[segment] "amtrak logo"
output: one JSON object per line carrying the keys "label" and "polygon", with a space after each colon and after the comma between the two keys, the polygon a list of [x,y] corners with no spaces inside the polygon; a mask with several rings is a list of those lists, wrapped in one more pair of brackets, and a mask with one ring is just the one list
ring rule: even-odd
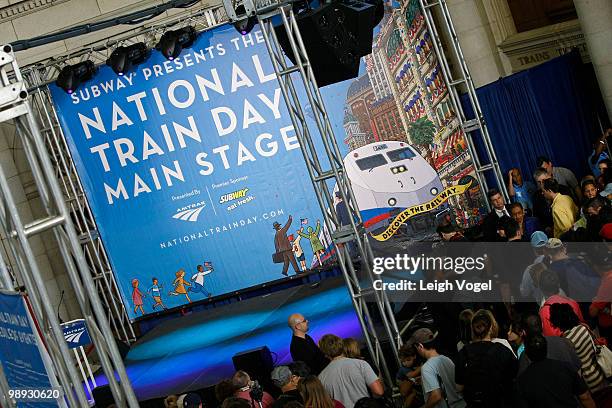
{"label": "amtrak logo", "polygon": [[179,220],[193,222],[197,221],[200,214],[206,205],[206,201],[200,201],[202,202],[197,202],[177,209],[176,213],[172,217]]}
{"label": "amtrak logo", "polygon": [[86,329],[87,328],[83,327],[77,330],[77,331],[65,334],[65,340],[69,343],[79,343],[81,337],[86,333]]}

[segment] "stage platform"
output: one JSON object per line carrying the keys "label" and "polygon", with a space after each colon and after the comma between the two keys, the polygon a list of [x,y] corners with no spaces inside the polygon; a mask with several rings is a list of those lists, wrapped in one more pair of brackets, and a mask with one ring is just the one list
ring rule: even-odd
{"label": "stage platform", "polygon": [[[287,317],[294,312],[302,313],[310,322],[310,335],[317,340],[324,334],[333,333],[342,337],[362,338],[362,334],[344,279],[340,277],[325,280],[313,285],[304,285],[267,295],[249,299],[223,307],[196,312],[160,324],[147,333],[132,346],[125,361],[127,372],[139,400],[146,400],[208,387],[233,374],[232,356],[240,352],[265,345],[271,349],[277,365],[291,361],[289,350],[291,332],[287,325]],[[99,378],[98,385],[106,383],[105,378]]]}

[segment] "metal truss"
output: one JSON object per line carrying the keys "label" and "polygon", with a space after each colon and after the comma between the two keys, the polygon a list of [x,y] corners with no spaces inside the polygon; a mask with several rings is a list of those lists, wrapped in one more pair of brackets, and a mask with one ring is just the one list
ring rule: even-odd
{"label": "metal truss", "polygon": [[[291,3],[254,3],[250,0],[245,0],[243,4],[248,15],[257,17],[281,90],[293,124],[313,187],[326,224],[330,227],[331,235],[345,280],[370,353],[389,386],[393,387],[393,378],[390,373],[383,354],[379,333],[380,329],[371,315],[370,306],[374,306],[378,314],[377,323],[382,325],[384,336],[389,340],[393,356],[398,361],[398,350],[402,342],[391,305],[385,292],[373,290],[373,283],[376,278],[372,270],[374,257],[349,180],[344,170],[342,156],[308,57]],[[296,64],[292,64],[285,56],[277,38],[272,19],[279,15],[296,59]],[[335,184],[350,214],[350,225],[341,225],[336,211],[333,190]],[[302,103],[307,103],[311,106],[316,124],[315,133],[310,130]],[[230,0],[223,0],[230,23],[244,17],[235,15],[235,4]],[[324,158],[320,159],[315,147],[315,138],[321,141],[325,151]],[[300,81],[308,99],[301,102],[296,85]],[[353,261],[355,256],[350,249],[353,245],[358,255],[358,268]]]}
{"label": "metal truss", "polygon": [[[37,87],[36,91],[31,95],[33,110],[41,127],[41,131],[55,171],[55,176],[60,182],[64,198],[69,210],[92,277],[107,314],[112,329],[117,338],[129,343],[136,341],[136,336],[120,296],[117,284],[114,277],[106,251],[100,238],[94,218],[88,203],[65,139],[63,135],[50,93],[47,87]],[[27,81],[30,85],[40,83],[39,71],[31,71],[28,75]]]}
{"label": "metal truss", "polygon": [[93,61],[95,65],[103,65],[115,48],[140,42],[144,42],[149,48],[154,48],[159,39],[164,32],[180,28],[189,25],[194,26],[198,32],[211,29],[227,21],[223,6],[213,6],[193,10],[189,9],[166,19],[157,20],[154,24],[145,24],[135,28],[131,28],[112,36],[86,44],[68,52],[51,57],[23,68],[22,72],[26,78],[31,71],[38,71],[38,77],[36,83],[29,83],[29,87],[39,87],[53,82],[64,65],[89,60]]}
{"label": "metal truss", "polygon": [[69,208],[84,254],[99,295],[102,301],[113,332],[120,339],[131,344],[137,338],[122,301],[110,264],[108,255],[100,238],[96,224],[72,159],[51,98],[47,85],[55,79],[63,65],[90,59],[97,65],[103,64],[117,46],[144,42],[150,47],[154,47],[160,36],[167,30],[189,25],[195,26],[197,30],[209,30],[227,21],[223,7],[217,6],[183,13],[168,20],[159,21],[154,25],[144,26],[124,32],[59,56],[53,57],[22,69],[24,79],[31,94],[33,111],[36,116],[54,168],[56,177],[60,182],[66,203]]}
{"label": "metal truss", "polygon": [[[59,321],[46,288],[30,239],[46,231],[52,231],[57,242],[64,264],[93,343],[96,347],[104,373],[109,382],[111,391],[118,406],[134,408],[139,406],[129,380],[116,344],[111,335],[112,331],[99,296],[62,190],[57,180],[53,165],[30,103],[23,78],[10,45],[5,45],[0,52],[0,122],[12,121],[15,125],[40,196],[45,216],[30,222],[25,221],[20,213],[4,172],[0,165],[0,227],[6,235],[9,249],[16,266],[14,270],[17,283],[25,287],[36,318],[43,332],[54,369],[64,390],[65,396],[71,407],[87,407],[88,403],[78,371],[72,361]],[[115,378],[117,372],[120,382]]]}
{"label": "metal truss", "polygon": [[[474,162],[477,179],[485,193],[489,190],[485,173],[491,172],[498,186],[499,190],[508,202],[509,198],[503,175],[500,169],[498,161],[485,121],[468,66],[458,39],[447,4],[446,0],[419,0],[425,19],[426,25],[434,40],[433,44],[441,66],[454,110],[458,115],[462,128],[466,135],[470,154]],[[455,77],[452,72],[444,51],[441,38],[432,12],[435,8],[439,9],[439,13],[443,24],[443,28],[449,37],[449,44],[452,51],[459,63]],[[467,119],[461,103],[460,92],[460,87],[465,87],[475,118],[470,120]],[[475,146],[474,140],[480,135],[486,156],[481,158]],[[485,200],[486,205],[490,209],[489,200]]]}

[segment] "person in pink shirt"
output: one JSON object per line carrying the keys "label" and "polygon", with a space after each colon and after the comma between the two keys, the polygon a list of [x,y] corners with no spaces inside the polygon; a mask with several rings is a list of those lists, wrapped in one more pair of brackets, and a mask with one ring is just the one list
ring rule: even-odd
{"label": "person in pink shirt", "polygon": [[264,391],[261,394],[261,407],[259,405],[258,401],[251,396],[258,393],[258,391],[262,389],[253,381],[251,381],[249,374],[244,371],[240,370],[233,375],[232,380],[233,385],[236,390],[234,394],[235,397],[245,399],[255,408],[269,408],[275,401],[273,397],[268,393]]}
{"label": "person in pink shirt", "polygon": [[132,298],[134,306],[134,312],[135,314],[138,309],[140,310],[142,315],[146,314],[145,313],[143,307],[143,297],[144,297],[143,293],[139,290],[138,285],[139,287],[139,283],[138,279],[133,279],[132,282],[133,291],[132,294]]}
{"label": "person in pink shirt", "polygon": [[561,330],[551,324],[550,317],[550,313],[551,305],[557,303],[568,304],[579,318],[580,322],[584,322],[584,319],[578,303],[574,300],[560,294],[560,288],[559,279],[556,273],[549,269],[547,269],[542,272],[540,280],[540,288],[546,300],[540,309],[539,314],[542,321],[542,334],[545,336],[561,336]]}

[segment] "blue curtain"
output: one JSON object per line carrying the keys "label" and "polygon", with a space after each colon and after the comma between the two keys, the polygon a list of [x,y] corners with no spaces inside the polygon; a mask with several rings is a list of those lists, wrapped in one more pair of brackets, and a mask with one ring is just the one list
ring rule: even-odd
{"label": "blue curtain", "polygon": [[[570,168],[580,178],[590,171],[586,160],[592,151],[591,146],[592,140],[601,134],[598,118],[596,112],[601,110],[597,99],[587,93],[589,81],[593,80],[585,69],[577,52],[572,52],[536,67],[498,80],[477,90],[477,94],[496,154],[506,182],[509,168],[518,167],[525,178],[531,180],[537,157],[541,155],[550,157],[555,165]],[[472,119],[474,115],[468,102],[467,95],[463,95],[462,101],[467,117]],[[483,159],[483,145],[479,134],[473,140]],[[487,177],[490,187],[495,185],[492,179]]]}

